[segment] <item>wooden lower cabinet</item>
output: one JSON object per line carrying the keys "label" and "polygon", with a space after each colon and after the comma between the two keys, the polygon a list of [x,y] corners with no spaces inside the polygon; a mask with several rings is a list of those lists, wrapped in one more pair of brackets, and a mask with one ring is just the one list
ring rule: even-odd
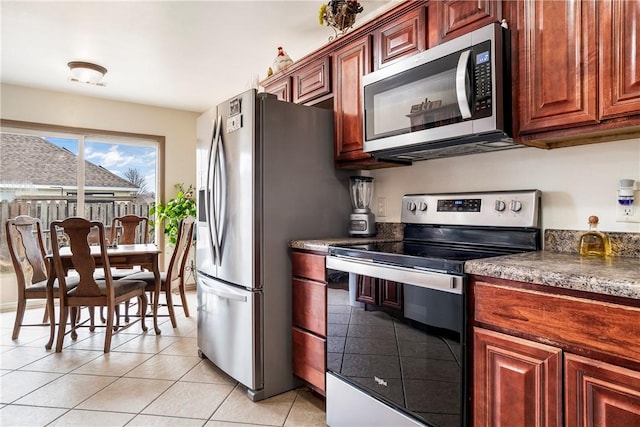
{"label": "wooden lower cabinet", "polygon": [[474,379],[474,394],[473,401],[475,426],[562,426],[562,377],[561,349],[474,327]]}
{"label": "wooden lower cabinet", "polygon": [[487,277],[471,276],[470,285],[473,317],[471,370],[472,394],[472,409],[474,426],[523,426],[612,427],[640,426],[640,305],[634,300],[615,299],[599,300],[597,295],[574,291],[562,293],[544,286]]}
{"label": "wooden lower cabinet", "polygon": [[306,382],[308,386],[320,394],[324,395],[325,391],[327,315],[327,284],[324,254],[293,250],[291,254],[292,270],[292,347],[293,373]]}
{"label": "wooden lower cabinet", "polygon": [[565,423],[565,427],[594,426],[640,426],[640,372],[622,368],[618,366],[571,354],[565,354]]}

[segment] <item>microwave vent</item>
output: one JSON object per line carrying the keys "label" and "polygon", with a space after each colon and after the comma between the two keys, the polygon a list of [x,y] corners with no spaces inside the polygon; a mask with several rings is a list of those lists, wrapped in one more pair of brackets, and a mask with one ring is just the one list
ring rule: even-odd
{"label": "microwave vent", "polygon": [[439,144],[426,144],[418,146],[413,150],[407,152],[406,148],[395,153],[392,151],[386,151],[378,153],[371,153],[376,157],[382,160],[418,161],[442,158],[454,157],[473,154],[492,152],[524,147],[525,146],[514,142],[509,138],[505,138],[494,140],[490,136],[487,138],[477,139],[472,142],[467,140],[462,139],[453,141],[442,142]]}

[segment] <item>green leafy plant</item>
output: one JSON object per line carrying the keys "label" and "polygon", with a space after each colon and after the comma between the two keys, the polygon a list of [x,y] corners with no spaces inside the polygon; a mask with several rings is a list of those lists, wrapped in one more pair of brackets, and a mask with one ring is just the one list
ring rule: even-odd
{"label": "green leafy plant", "polygon": [[196,216],[196,203],[194,195],[194,188],[190,185],[185,189],[183,183],[179,183],[174,186],[178,190],[176,197],[168,201],[164,204],[154,202],[150,210],[150,224],[152,231],[161,224],[165,225],[163,231],[172,245],[176,244],[180,220],[187,216]]}

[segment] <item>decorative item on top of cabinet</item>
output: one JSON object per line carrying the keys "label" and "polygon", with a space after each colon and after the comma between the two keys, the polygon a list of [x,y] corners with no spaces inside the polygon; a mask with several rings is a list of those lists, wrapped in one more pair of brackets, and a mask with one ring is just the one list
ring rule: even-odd
{"label": "decorative item on top of cabinet", "polygon": [[289,56],[283,49],[282,47],[278,47],[278,53],[273,63],[272,69],[274,73],[276,73],[283,70],[292,64],[293,60]]}
{"label": "decorative item on top of cabinet", "polygon": [[572,1],[545,1],[525,0],[518,3],[517,50],[513,64],[518,67],[518,78],[519,119],[516,123],[517,140],[525,144],[545,148],[553,148],[623,139],[636,138],[640,129],[640,74],[636,73],[640,63],[640,36],[637,29],[640,24],[640,7],[636,1],[594,0]]}
{"label": "decorative item on top of cabinet", "polygon": [[494,22],[500,22],[503,17],[503,0],[442,0],[435,2],[430,2],[429,25],[430,39],[435,38],[430,46],[441,43],[477,29]]}
{"label": "decorative item on top of cabinet", "polygon": [[374,59],[374,69],[379,69],[389,64],[402,57],[420,52],[426,50],[426,11],[424,7],[410,12],[376,29],[373,34],[374,42],[374,47],[373,51]]}
{"label": "decorative item on top of cabinet", "polygon": [[352,28],[355,22],[357,14],[362,12],[363,8],[357,0],[330,0],[326,5],[322,5],[319,11],[319,21],[322,26],[325,23],[333,29],[335,34],[329,37],[329,41],[332,41],[346,34],[347,31]]}

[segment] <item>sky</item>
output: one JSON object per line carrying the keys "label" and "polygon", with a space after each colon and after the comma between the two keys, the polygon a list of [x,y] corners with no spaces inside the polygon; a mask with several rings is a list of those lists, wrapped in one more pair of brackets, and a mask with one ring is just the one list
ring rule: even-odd
{"label": "sky", "polygon": [[[106,143],[87,140],[85,143],[85,160],[102,167],[119,176],[126,179],[124,174],[130,168],[138,170],[145,179],[147,192],[155,193],[156,189],[156,169],[157,150],[154,146]],[[46,137],[46,140],[56,145],[64,148],[77,155],[78,153],[78,141],[74,139]]]}

